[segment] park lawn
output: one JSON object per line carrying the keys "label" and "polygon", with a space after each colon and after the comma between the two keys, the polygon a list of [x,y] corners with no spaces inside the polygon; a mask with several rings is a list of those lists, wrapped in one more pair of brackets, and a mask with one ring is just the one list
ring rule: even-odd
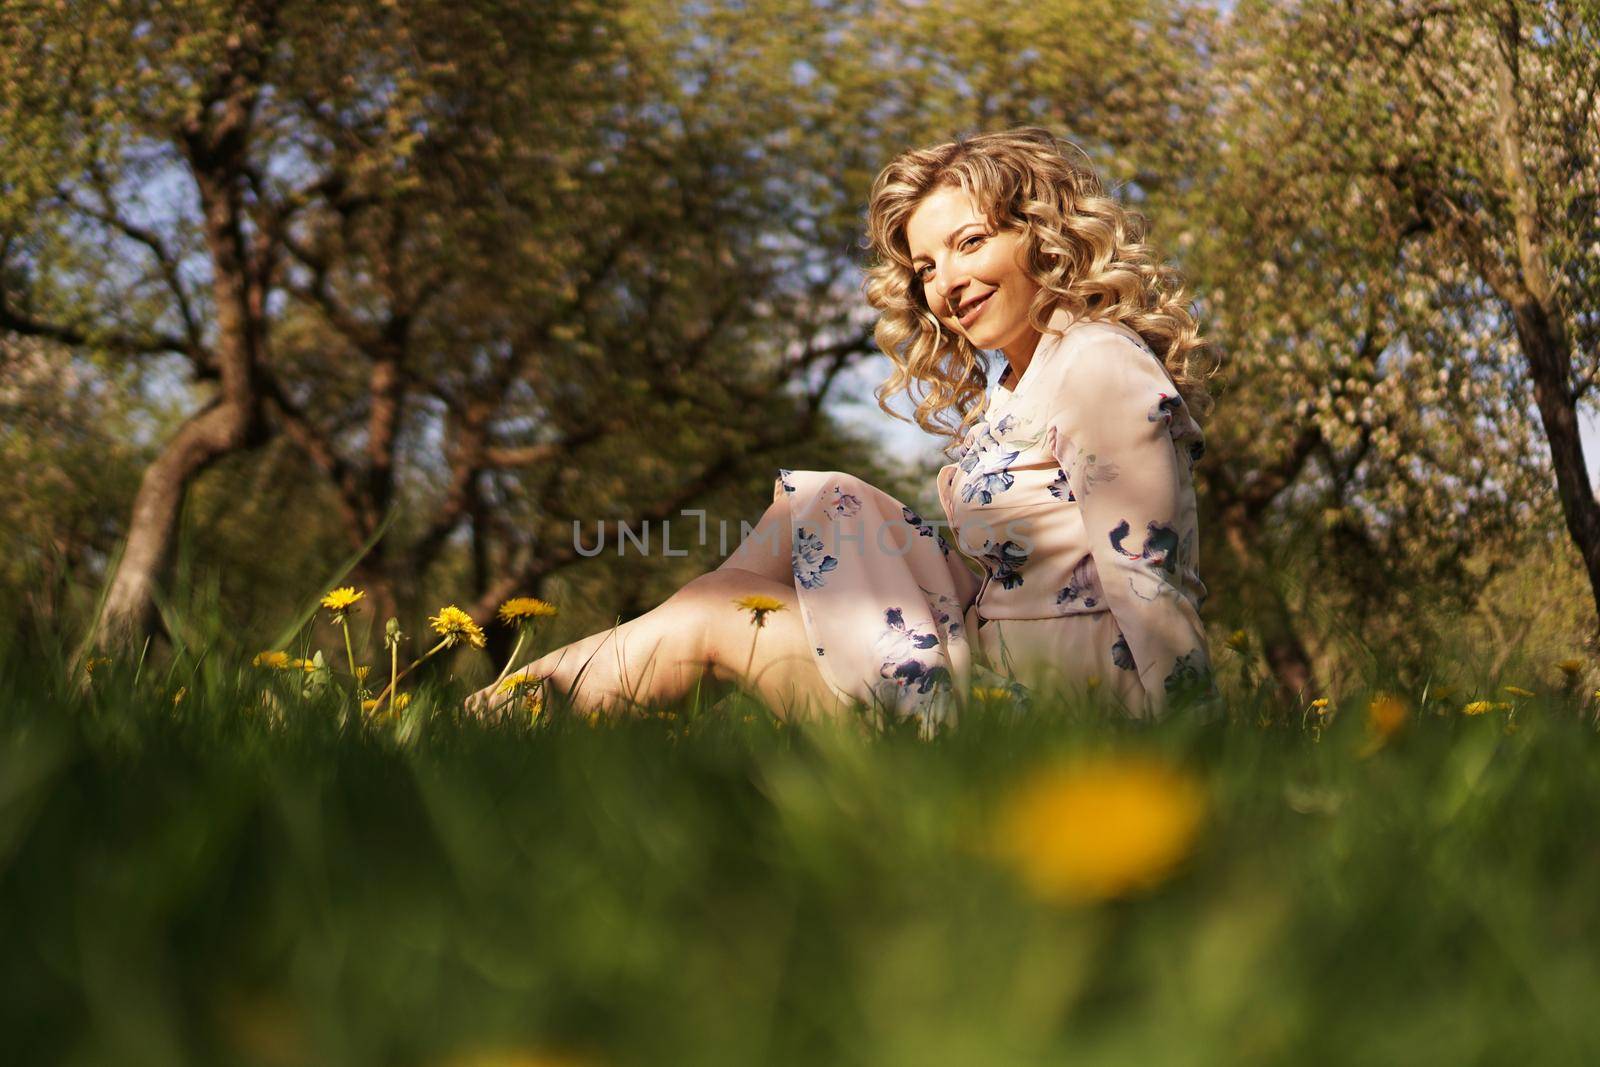
{"label": "park lawn", "polygon": [[398,719],[356,725],[338,692],[283,700],[282,679],[247,669],[156,683],[124,664],[102,665],[84,690],[43,666],[11,663],[0,675],[0,984],[9,1062],[93,1064],[753,1064],[856,1065],[1596,1063],[1600,1048],[1600,748],[1589,705],[1559,691],[1493,698],[1478,715],[1461,712],[1473,693],[1448,701],[1353,696],[1320,712],[1236,701],[1224,715],[1176,714],[1154,726],[1131,725],[1069,702],[1040,699],[1027,714],[995,701],[930,741],[912,729],[780,723],[738,695],[630,721],[591,723],[556,709],[486,725],[451,711],[463,690],[424,688]]}

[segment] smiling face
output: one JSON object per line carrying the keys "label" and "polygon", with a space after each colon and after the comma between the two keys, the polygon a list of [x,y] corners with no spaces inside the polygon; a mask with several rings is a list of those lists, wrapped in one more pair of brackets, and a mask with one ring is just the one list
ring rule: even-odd
{"label": "smiling face", "polygon": [[1014,368],[1025,367],[1041,335],[1029,322],[1028,313],[1039,286],[1025,266],[1023,235],[1017,230],[999,230],[988,223],[979,207],[964,189],[946,186],[935,189],[920,202],[907,220],[906,235],[917,278],[921,283],[927,305],[940,321],[981,350],[1003,350]]}

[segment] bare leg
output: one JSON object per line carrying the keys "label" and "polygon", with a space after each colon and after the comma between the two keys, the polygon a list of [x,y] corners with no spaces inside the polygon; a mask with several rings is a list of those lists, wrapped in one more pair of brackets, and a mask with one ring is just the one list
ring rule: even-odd
{"label": "bare leg", "polygon": [[[634,704],[668,702],[686,696],[704,675],[747,685],[781,716],[812,711],[834,712],[842,707],[814,664],[792,580],[786,573],[783,581],[725,565],[690,582],[657,608],[635,619],[554,650],[512,676],[542,676],[582,711],[618,712]],[[734,599],[751,594],[769,595],[784,604],[784,610],[768,614],[761,629],[753,626],[750,614],[734,605]]]}
{"label": "bare leg", "polygon": [[768,507],[752,531],[719,566],[716,570],[742,570],[762,576],[772,581],[792,585],[793,576],[791,523],[788,497],[785,493]]}

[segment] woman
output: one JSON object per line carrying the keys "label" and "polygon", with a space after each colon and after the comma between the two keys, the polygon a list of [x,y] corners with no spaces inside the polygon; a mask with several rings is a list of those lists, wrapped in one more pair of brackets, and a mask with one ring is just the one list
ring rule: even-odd
{"label": "woman", "polygon": [[[639,618],[556,650],[523,670],[564,691],[580,710],[673,699],[710,675],[745,681],[777,709],[875,704],[932,725],[951,717],[979,677],[1097,691],[1138,717],[1160,714],[1174,693],[1210,683],[1191,468],[1204,448],[1191,406],[1203,415],[1211,402],[1195,366],[1204,349],[1173,273],[1142,242],[1141,222],[1106,196],[1092,170],[1045,130],[1030,127],[968,138],[899,156],[875,179],[868,225],[876,263],[868,273],[867,300],[881,312],[874,339],[896,366],[878,399],[903,390],[917,399],[915,422],[950,441],[936,487],[956,545],[912,510],[858,477],[838,472],[780,471],[771,505],[750,537],[718,567]],[[1007,367],[990,397],[985,350],[1003,352]],[[753,613],[735,602],[765,596],[784,610]]]}

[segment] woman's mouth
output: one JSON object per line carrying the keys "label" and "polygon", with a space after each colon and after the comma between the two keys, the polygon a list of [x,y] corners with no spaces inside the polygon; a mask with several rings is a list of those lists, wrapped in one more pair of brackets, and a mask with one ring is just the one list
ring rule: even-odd
{"label": "woman's mouth", "polygon": [[958,319],[964,329],[969,328],[981,313],[983,309],[997,290],[991,290],[968,308]]}

